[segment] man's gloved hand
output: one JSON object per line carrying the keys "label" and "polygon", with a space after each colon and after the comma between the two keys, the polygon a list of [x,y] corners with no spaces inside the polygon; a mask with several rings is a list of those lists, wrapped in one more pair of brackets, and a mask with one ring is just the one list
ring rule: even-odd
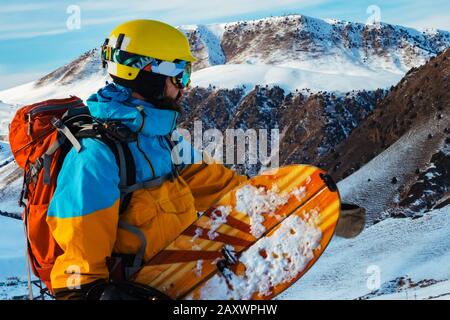
{"label": "man's gloved hand", "polygon": [[336,235],[340,237],[347,238],[353,238],[360,234],[363,230],[365,226],[365,209],[354,204],[342,203],[341,208],[340,215],[338,223],[336,227]]}

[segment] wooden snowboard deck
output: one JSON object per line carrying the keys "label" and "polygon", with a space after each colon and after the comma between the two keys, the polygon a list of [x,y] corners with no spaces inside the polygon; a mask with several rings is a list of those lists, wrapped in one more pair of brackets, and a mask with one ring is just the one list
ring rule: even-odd
{"label": "wooden snowboard deck", "polygon": [[[149,261],[135,276],[135,281],[148,285],[157,289],[174,299],[180,299],[189,294],[191,298],[202,298],[201,291],[203,284],[217,273],[218,269],[216,265],[219,260],[224,259],[223,248],[232,246],[237,256],[258,241],[261,237],[270,236],[281,226],[280,222],[293,213],[301,218],[312,209],[320,212],[317,226],[322,232],[322,237],[320,241],[320,249],[314,251],[314,257],[302,272],[289,281],[280,284],[272,288],[270,295],[259,296],[256,292],[251,299],[270,299],[287,288],[307,271],[319,257],[331,239],[338,219],[340,204],[338,193],[330,190],[321,177],[325,172],[315,167],[306,165],[291,165],[276,169],[251,179],[225,195],[215,206],[211,208],[185,230],[168,246]],[[256,224],[247,213],[238,211],[236,207],[238,201],[236,192],[247,185],[280,195],[285,201],[270,212],[262,213],[264,220],[261,224],[265,231],[262,235],[251,228]],[[232,269],[237,274],[243,273],[245,266],[238,262]]]}

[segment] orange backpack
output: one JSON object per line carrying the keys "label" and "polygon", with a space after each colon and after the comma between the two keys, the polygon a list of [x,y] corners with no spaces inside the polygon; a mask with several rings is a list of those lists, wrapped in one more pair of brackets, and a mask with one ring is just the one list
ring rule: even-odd
{"label": "orange backpack", "polygon": [[[79,98],[73,96],[65,99],[55,99],[24,106],[17,111],[10,125],[9,139],[12,152],[16,162],[24,171],[23,185],[19,203],[24,209],[22,216],[24,222],[27,239],[27,250],[32,271],[51,291],[50,274],[56,258],[63,252],[53,237],[46,221],[48,208],[56,187],[58,173],[65,157],[73,146],[78,152],[81,147],[78,139],[87,137],[99,139],[110,147],[114,154],[120,170],[121,185],[129,186],[135,183],[135,174],[134,161],[127,144],[134,139],[133,133],[118,123],[105,122],[101,123],[92,118],[88,109]],[[121,212],[124,211],[130,199],[131,193],[121,195]]]}

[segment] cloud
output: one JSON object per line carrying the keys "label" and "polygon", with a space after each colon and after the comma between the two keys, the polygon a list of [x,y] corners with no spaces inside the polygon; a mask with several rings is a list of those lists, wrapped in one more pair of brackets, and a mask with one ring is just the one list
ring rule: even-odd
{"label": "cloud", "polygon": [[82,18],[81,23],[81,28],[85,27],[86,26],[92,26],[96,25],[107,24],[113,22],[124,21],[138,18],[140,16],[137,14],[129,14],[127,15],[122,15],[120,16],[114,15],[106,17],[92,18]]}
{"label": "cloud", "polygon": [[435,14],[415,21],[411,21],[410,25],[415,28],[425,29],[429,28],[442,29],[440,30],[450,31],[450,19],[448,14]]}
{"label": "cloud", "polygon": [[432,1],[420,0],[398,0],[398,1],[382,4],[380,6],[381,10],[382,21],[389,23],[421,29],[432,28],[446,30],[450,30],[450,21],[449,17],[450,3],[448,0],[436,0]]}
{"label": "cloud", "polygon": [[[236,16],[243,16],[253,14],[262,13],[268,16],[273,12],[277,10],[284,10],[288,11],[299,10],[309,6],[317,5],[331,1],[329,0],[280,0],[276,1],[270,0],[229,0],[225,1],[211,0],[202,0],[190,1],[182,0],[160,1],[141,1],[131,0],[119,3],[99,0],[95,2],[79,2],[82,16],[89,14],[95,16],[88,19],[82,17],[82,25],[88,26],[139,18],[158,19],[174,25],[191,24],[199,24],[206,22],[225,20],[229,22],[234,21]],[[101,15],[97,14],[100,10]]]}
{"label": "cloud", "polygon": [[[110,25],[127,20],[139,18],[152,18],[164,21],[174,25],[209,23],[215,21],[233,21],[241,17],[246,17],[254,15],[267,16],[274,12],[293,12],[303,10],[307,8],[320,8],[320,12],[326,12],[327,18],[340,18],[350,11],[354,13],[357,7],[348,5],[346,1],[319,0],[219,0],[174,0],[164,1],[150,0],[146,1],[138,0],[116,1],[107,0],[83,1],[74,2],[70,0],[62,0],[54,4],[44,3],[36,4],[29,1],[28,3],[0,6],[0,13],[21,13],[17,15],[3,15],[0,20],[0,40],[20,39],[56,35],[68,32],[65,23],[69,15],[65,10],[71,5],[78,5],[81,10],[81,28],[103,25]],[[426,28],[431,27],[450,30],[450,20],[446,14],[440,13],[436,5],[431,5],[427,2],[399,0],[395,4],[380,2],[382,19],[387,18],[388,22],[419,28]],[[437,1],[443,9],[442,0]],[[317,17],[321,16],[318,12]]]}
{"label": "cloud", "polygon": [[[22,39],[61,34],[70,31],[65,26],[65,22],[69,15],[66,10],[71,4],[79,5],[81,16],[81,28],[90,26],[110,24],[116,22],[139,18],[152,18],[162,20],[174,24],[201,23],[207,19],[211,21],[215,19],[225,19],[247,14],[266,12],[268,16],[274,10],[298,8],[321,3],[330,0],[280,0],[276,1],[270,0],[230,0],[226,1],[210,0],[199,0],[191,1],[181,0],[159,1],[140,1],[136,0],[120,1],[110,1],[99,0],[95,1],[82,1],[75,3],[68,1],[61,1],[50,8],[48,3],[38,4],[33,3],[12,5],[0,7],[0,13],[22,13],[18,15],[4,15],[0,21],[0,40]],[[32,12],[44,8],[49,9],[38,13]]]}
{"label": "cloud", "polygon": [[[102,0],[96,1],[83,1],[78,3],[82,10],[97,11],[109,11],[122,10],[130,12],[141,12],[145,11],[146,13],[168,11],[178,10],[185,13],[186,16],[199,10],[203,13],[213,14],[218,12],[225,15],[231,13],[238,14],[263,10],[269,10],[275,8],[280,8],[295,5],[315,5],[323,2],[326,0],[279,0],[275,1],[271,0],[229,0],[225,1],[221,0],[198,0],[194,1],[180,0],[160,1],[150,0],[152,1],[131,0],[120,2],[114,2]],[[215,8],[214,12],[209,11],[210,8]]]}
{"label": "cloud", "polygon": [[7,72],[5,67],[0,66],[0,90],[2,90],[14,87],[23,84],[36,80],[45,75],[46,71],[37,71],[15,72]]}
{"label": "cloud", "polygon": [[0,30],[4,33],[13,31],[25,31],[29,30],[46,29],[50,29],[55,27],[55,26],[54,22],[42,21],[29,21],[14,23],[9,23],[1,20],[0,25]]}
{"label": "cloud", "polygon": [[71,31],[66,28],[59,28],[61,29],[39,30],[29,30],[21,32],[12,32],[1,34],[0,35],[0,41],[3,40],[20,39],[33,38],[41,36],[48,36],[61,34]]}
{"label": "cloud", "polygon": [[284,9],[288,10],[294,7],[298,8],[313,5],[317,5],[324,2],[328,2],[330,0],[279,0],[275,1],[271,0],[229,0],[225,1],[221,0],[200,0],[190,1],[182,0],[160,1],[141,1],[131,0],[119,3],[113,3],[101,0],[94,2],[79,2],[80,8],[84,11],[100,11],[105,14],[114,10],[116,17],[120,18],[121,15],[138,14],[142,16],[157,16],[173,23],[178,21],[196,23],[207,18],[208,20],[220,18],[224,18],[236,15],[242,15],[259,12]]}
{"label": "cloud", "polygon": [[51,8],[52,4],[50,3],[26,3],[22,4],[17,4],[9,5],[1,4],[0,7],[0,12],[1,14],[6,13],[18,13],[32,11],[47,9]]}

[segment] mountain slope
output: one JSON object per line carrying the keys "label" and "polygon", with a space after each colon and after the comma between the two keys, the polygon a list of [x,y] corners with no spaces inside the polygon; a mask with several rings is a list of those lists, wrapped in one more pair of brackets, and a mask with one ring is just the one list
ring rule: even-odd
{"label": "mountain slope", "polygon": [[15,276],[26,277],[25,259],[25,241],[22,222],[11,218],[0,216],[0,225],[1,229],[0,236],[0,281],[4,281],[8,277]]}
{"label": "mountain slope", "polygon": [[[445,267],[450,258],[450,205],[443,206],[412,218],[394,219],[384,212],[399,196],[396,187],[391,184],[391,178],[394,173],[399,179],[398,185],[402,185],[409,175],[415,161],[422,163],[429,163],[431,155],[425,153],[436,147],[448,152],[448,147],[438,143],[430,147],[421,155],[424,159],[410,159],[412,147],[418,150],[425,147],[426,141],[421,145],[415,146],[416,142],[421,142],[420,129],[403,137],[390,147],[357,171],[338,183],[338,187],[343,200],[358,203],[364,206],[369,214],[366,228],[361,235],[353,239],[334,238],[323,255],[312,269],[292,287],[282,294],[278,299],[426,299],[435,298],[450,299],[450,269]],[[380,273],[380,289],[369,288],[367,284],[372,282],[374,269]],[[408,217],[408,205],[397,207],[397,212],[402,212]],[[372,225],[374,213],[378,214],[383,220]]]}
{"label": "mountain slope", "polygon": [[101,65],[99,52],[96,48],[87,52],[75,60],[59,68],[36,81],[5,90],[0,91],[0,99],[9,104],[23,105],[54,98],[65,98],[71,95],[78,96],[83,99],[86,99],[106,83],[104,82],[111,79]]}
{"label": "mountain slope", "polygon": [[23,171],[17,166],[15,162],[11,160],[0,167],[0,211],[1,211],[13,214],[19,214],[21,211],[18,204],[19,197],[21,192],[23,176]]}
{"label": "mountain slope", "polygon": [[[413,70],[400,82],[368,117],[361,121],[359,126],[329,154],[324,157],[324,165],[338,181],[351,174],[352,183],[348,184],[355,191],[353,201],[367,207],[371,222],[384,218],[379,216],[382,212],[387,215],[400,217],[420,215],[438,205],[444,206],[448,202],[450,187],[450,94],[447,88],[450,69],[450,50],[448,50],[417,70]],[[366,177],[357,170],[367,163],[366,167],[370,168],[371,174]]]}
{"label": "mountain slope", "polygon": [[360,166],[373,158],[413,128],[418,127],[430,122],[435,123],[423,138],[432,140],[435,135],[441,136],[449,133],[444,132],[450,127],[450,93],[449,86],[450,64],[450,48],[437,57],[432,59],[422,67],[411,69],[405,77],[397,84],[374,112],[362,122],[360,126],[351,134],[349,138],[336,148],[336,154],[340,161],[333,160],[332,156],[326,159],[328,168],[333,169],[335,177],[339,179],[348,175]]}
{"label": "mountain slope", "polygon": [[[347,201],[359,204],[366,208],[369,224],[385,218],[386,210],[392,210],[391,215],[397,215],[403,217],[411,215],[415,200],[425,197],[427,193],[432,193],[431,189],[422,188],[416,191],[414,199],[410,198],[408,202],[401,203],[402,195],[407,193],[411,186],[420,181],[419,170],[436,167],[433,163],[433,155],[442,152],[450,159],[450,152],[446,151],[450,146],[446,141],[445,136],[432,120],[420,126],[413,128],[387,149],[357,171],[343,180],[345,182],[340,189]],[[439,193],[435,198],[429,198],[428,204],[430,208],[434,207],[449,189],[450,179],[446,181],[441,181],[436,185],[445,190]],[[432,139],[426,139],[429,131],[437,132]],[[449,175],[445,172],[449,168],[438,171],[437,175]]]}
{"label": "mountain slope", "polygon": [[[450,298],[450,269],[446,267],[450,258],[450,206],[443,209],[432,211],[418,219],[388,219],[368,228],[358,237],[350,240],[334,238],[325,252],[312,269],[294,285],[280,296],[279,299],[354,299],[365,298],[426,299],[435,297]],[[380,271],[380,289],[369,288],[367,284],[374,275],[373,270]]]}
{"label": "mountain slope", "polygon": [[[321,92],[314,94],[306,90],[286,94],[280,87],[266,87],[256,86],[255,89],[246,92],[244,89],[216,89],[194,88],[188,92],[183,103],[184,114],[178,126],[192,130],[194,121],[201,121],[204,130],[216,128],[225,133],[226,129],[241,129],[245,131],[250,130],[268,129],[270,136],[270,129],[279,129],[280,137],[280,163],[284,164],[295,163],[304,163],[319,164],[324,156],[332,152],[334,146],[345,140],[352,131],[365,118],[372,112],[386,95],[387,91],[382,90],[372,91],[354,91],[343,94],[338,94],[331,92]],[[257,174],[259,166],[244,166],[237,165],[237,169],[248,174]]]}
{"label": "mountain slope", "polygon": [[396,83],[402,78],[402,74],[389,72],[382,70],[365,74],[348,74],[344,72],[335,74],[310,70],[289,66],[281,66],[269,64],[225,64],[211,67],[200,70],[194,73],[192,79],[193,83],[197,86],[202,87],[214,86],[218,88],[226,88],[231,89],[237,87],[253,88],[257,85],[263,85],[278,86],[289,92],[294,91],[299,88],[308,88],[315,92],[327,90],[345,92],[351,90],[375,90],[378,88],[384,88]]}
{"label": "mountain slope", "polygon": [[[0,141],[5,140],[6,140],[6,136],[8,135],[8,128],[10,120],[13,116],[17,108],[17,106],[5,103],[2,101],[0,101]],[[0,149],[0,153],[2,152]],[[1,156],[0,154],[0,158],[1,160]]]}

